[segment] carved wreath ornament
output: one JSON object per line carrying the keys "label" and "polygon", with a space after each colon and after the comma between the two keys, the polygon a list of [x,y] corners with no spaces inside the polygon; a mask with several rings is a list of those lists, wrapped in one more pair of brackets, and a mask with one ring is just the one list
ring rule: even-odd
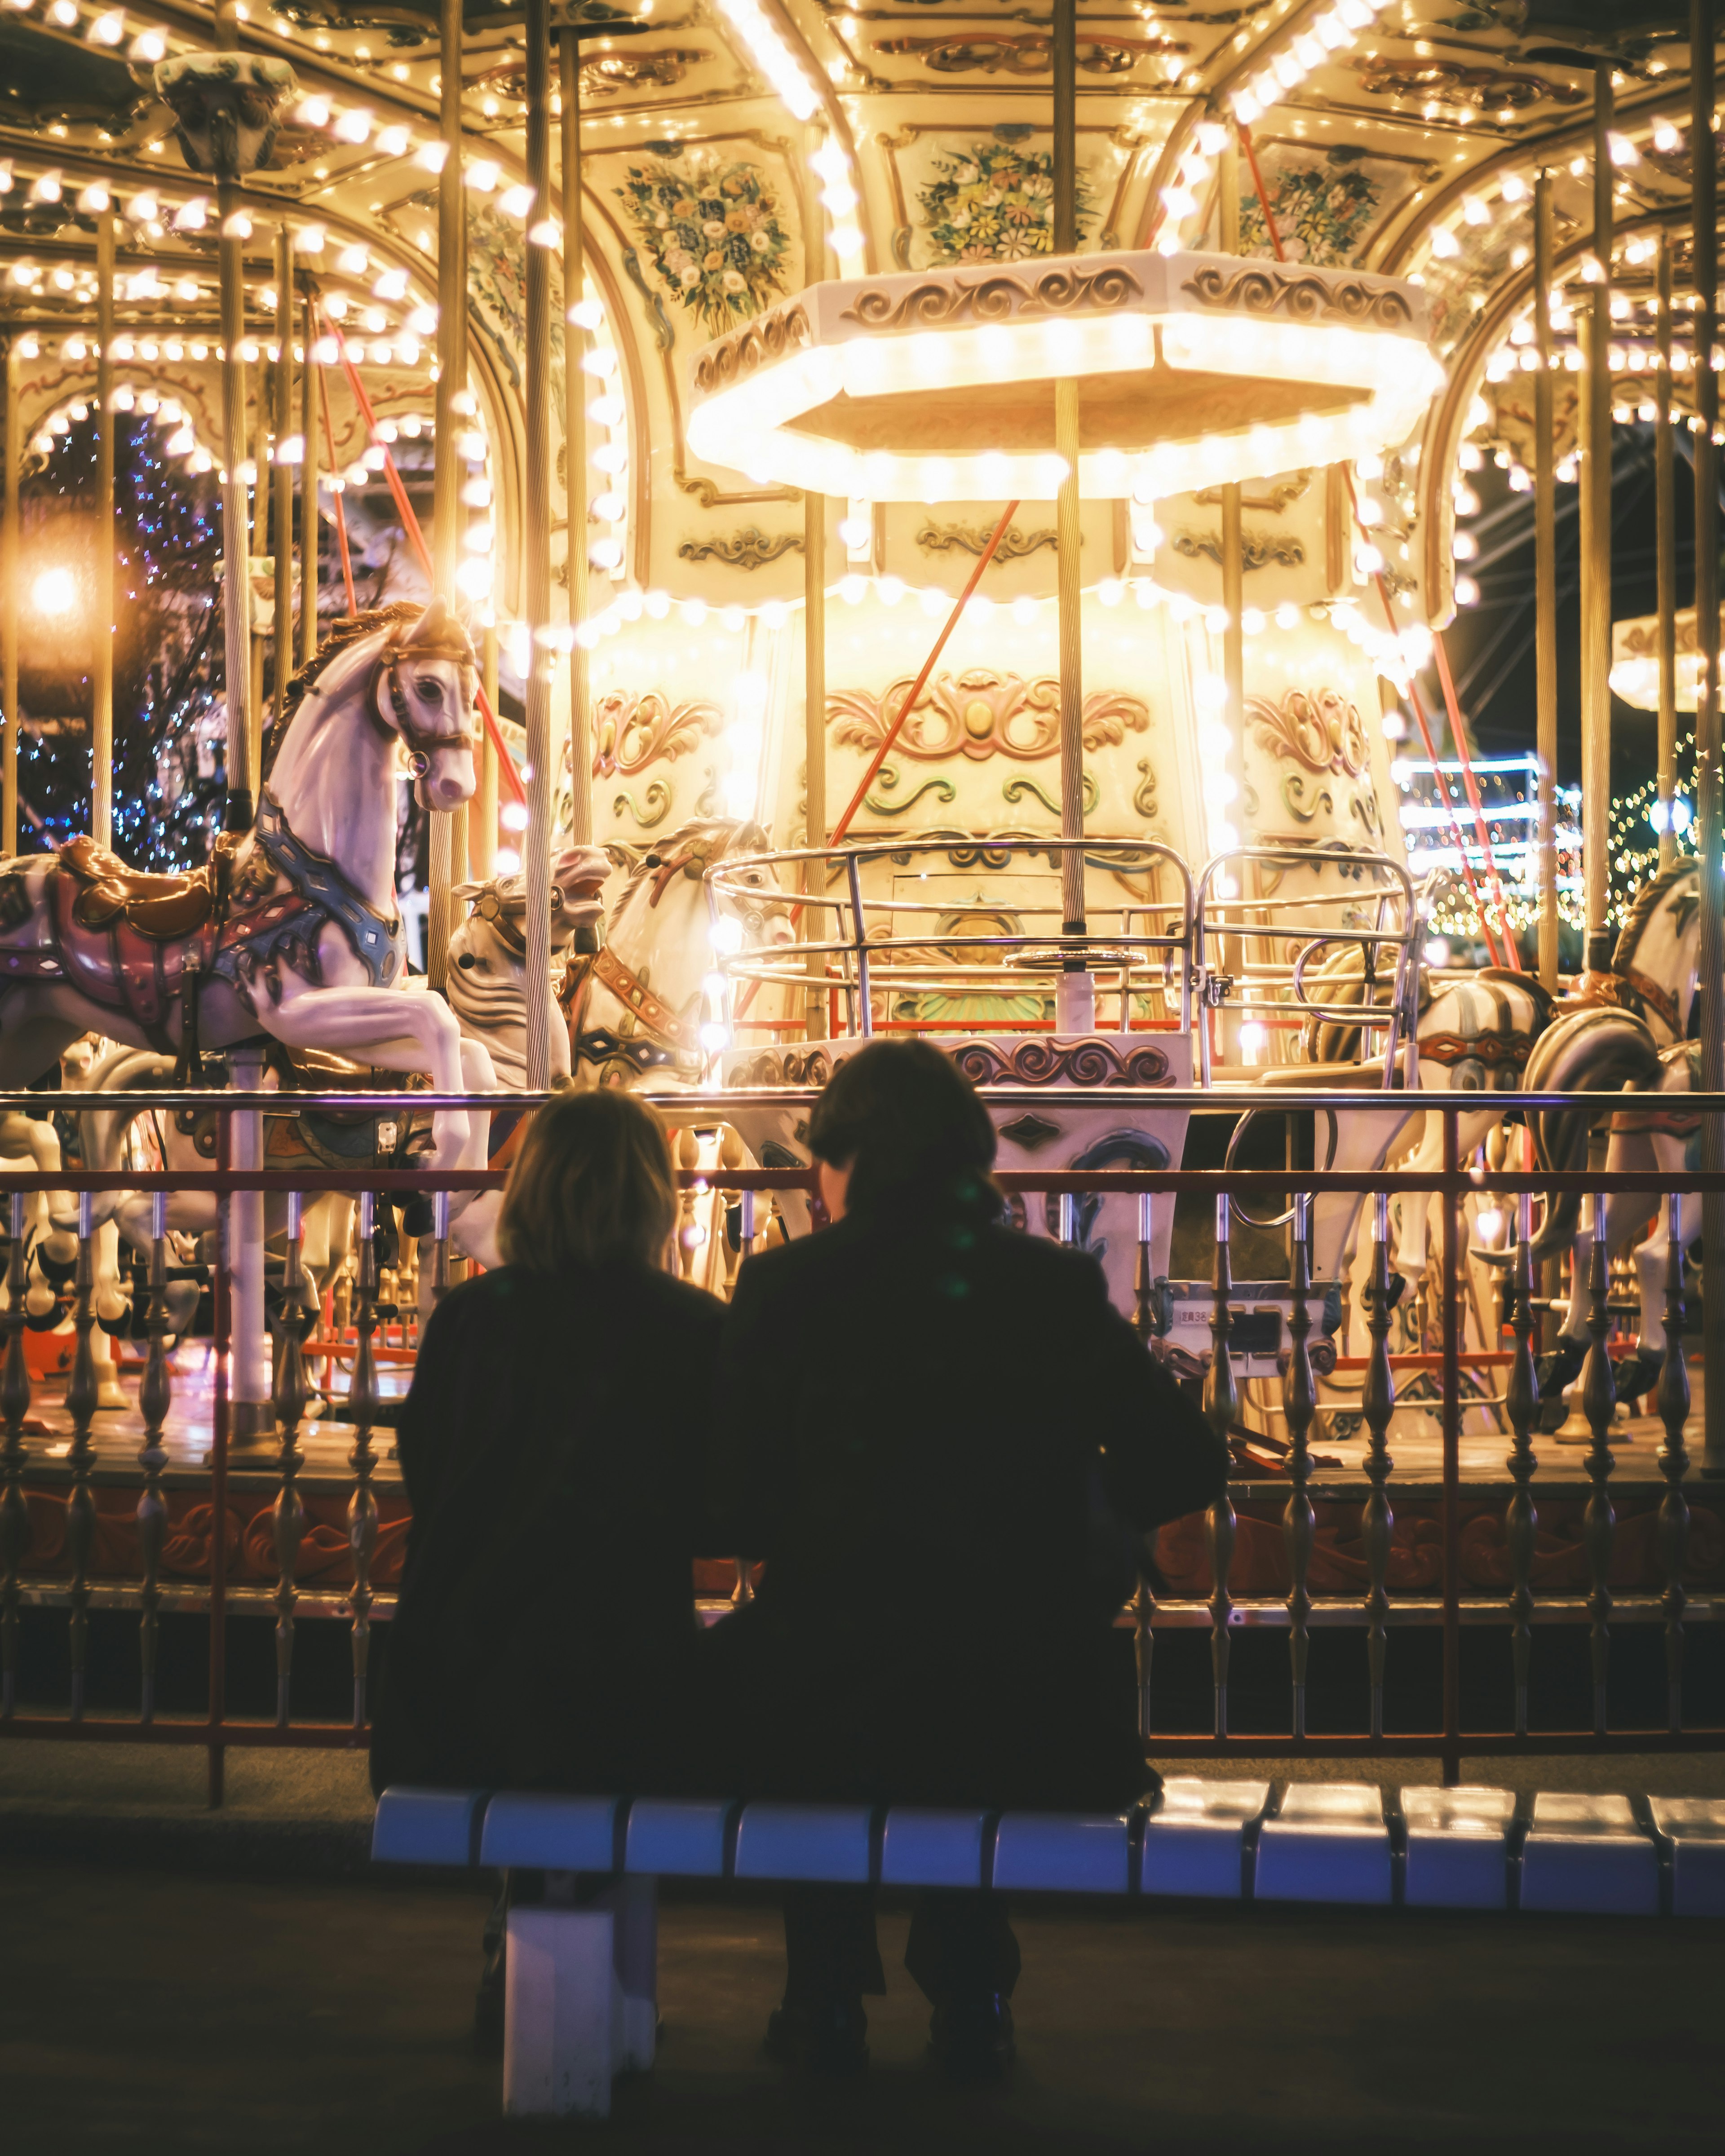
{"label": "carved wreath ornament", "polygon": [[1370,743],[1358,706],[1335,690],[1322,689],[1312,693],[1291,690],[1278,704],[1263,697],[1247,697],[1245,708],[1259,747],[1275,758],[1288,757],[1311,773],[1357,778],[1368,770]]}
{"label": "carved wreath ornament", "polygon": [[[920,761],[934,762],[960,755],[978,762],[998,754],[1027,762],[1054,755],[1059,747],[1060,685],[1054,676],[1031,680],[980,668],[937,677],[916,706],[894,742],[895,751]],[[885,738],[914,681],[905,676],[877,697],[865,691],[839,691],[828,696],[828,723],[834,742],[872,754]],[[1144,733],[1151,724],[1148,706],[1141,700],[1118,691],[1096,691],[1083,699],[1082,740],[1087,751],[1121,743],[1127,732]]]}

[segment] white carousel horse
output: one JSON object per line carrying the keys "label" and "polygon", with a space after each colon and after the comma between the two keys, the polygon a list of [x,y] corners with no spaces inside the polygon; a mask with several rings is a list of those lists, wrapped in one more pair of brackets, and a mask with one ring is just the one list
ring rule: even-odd
{"label": "white carousel horse", "polygon": [[[439,603],[386,608],[339,629],[291,685],[284,718],[268,745],[256,824],[249,834],[222,840],[209,867],[187,877],[139,875],[86,838],[52,855],[0,860],[0,1088],[29,1083],[76,1035],[94,1027],[123,1044],[170,1053],[182,1041],[188,959],[196,971],[197,1033],[212,1048],[269,1034],[290,1049],[359,1055],[378,1067],[429,1072],[438,1091],[463,1090],[460,1033],[440,998],[401,993],[404,942],[394,896],[396,757],[405,751],[422,806],[451,810],[473,793],[474,652],[464,632]],[[434,1164],[460,1168],[484,1157],[485,1118],[454,1110],[434,1118]]]}
{"label": "white carousel horse", "polygon": [[[1618,1394],[1625,1398],[1651,1389],[1663,1363],[1666,1343],[1663,1309],[1670,1230],[1668,1207],[1656,1196],[1656,1178],[1697,1166],[1700,1116],[1653,1104],[1624,1108],[1612,1116],[1605,1166],[1609,1173],[1649,1172],[1648,1190],[1613,1193],[1604,1201],[1607,1253],[1615,1253],[1656,1216],[1653,1232],[1635,1250],[1640,1325],[1636,1355],[1619,1366]],[[1640,1096],[1683,1095],[1700,1089],[1699,1045],[1686,1040],[1660,1047],[1650,1025],[1630,1011],[1604,1006],[1575,1012],[1558,1021],[1541,1040],[1528,1067],[1528,1091],[1622,1091]],[[1531,1247],[1536,1262],[1572,1250],[1572,1292],[1551,1353],[1540,1361],[1541,1391],[1552,1398],[1579,1373],[1589,1344],[1587,1274],[1594,1232],[1593,1201],[1570,1191],[1554,1197]],[[1586,1168],[1594,1116],[1584,1109],[1541,1111],[1534,1120],[1535,1142],[1543,1165],[1557,1170]],[[1699,1234],[1700,1199],[1691,1193],[1680,1199],[1680,1240],[1687,1249]],[[1491,1262],[1507,1264],[1508,1254],[1486,1253]]]}

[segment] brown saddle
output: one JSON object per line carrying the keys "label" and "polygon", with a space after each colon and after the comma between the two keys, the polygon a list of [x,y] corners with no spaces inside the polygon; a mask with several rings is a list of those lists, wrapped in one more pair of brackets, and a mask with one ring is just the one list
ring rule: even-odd
{"label": "brown saddle", "polygon": [[194,934],[209,921],[215,910],[215,880],[221,855],[195,871],[151,875],[134,870],[88,835],[78,837],[60,849],[59,861],[80,886],[73,907],[74,916],[82,927],[97,931],[121,921],[145,937],[161,941],[177,940]]}

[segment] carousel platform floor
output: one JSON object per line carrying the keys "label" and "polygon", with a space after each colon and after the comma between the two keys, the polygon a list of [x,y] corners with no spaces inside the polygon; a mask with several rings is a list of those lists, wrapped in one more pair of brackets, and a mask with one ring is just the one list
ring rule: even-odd
{"label": "carousel platform floor", "polygon": [[1018,2156],[1109,2156],[1156,2149],[1365,2151],[1412,2143],[1440,2148],[1716,2148],[1718,2128],[1717,1974],[1725,1926],[1654,1920],[1429,1917],[1295,1909],[1027,1911],[1018,1921],[1025,1965],[1016,1997],[1020,2064],[1009,2087],[973,2092],[946,2087],[926,2061],[926,2008],[901,1967],[906,1917],[889,1906],[880,1925],[890,1995],[869,2003],[873,2068],[863,2082],[831,2086],[795,2084],[762,2059],[760,2035],[783,1979],[778,1919],[769,1902],[668,1900],[661,1912],[660,2063],[652,2076],[619,2083],[608,2124],[518,2126],[500,2121],[501,2067],[468,2041],[485,1897],[481,1891],[221,1879],[0,1858],[0,1930],[15,1954],[0,2047],[10,2144],[82,2156],[112,2152],[319,2151],[321,2156],[497,2156],[591,2148],[626,2156],[788,2156],[834,2150],[927,2156],[979,2146]]}
{"label": "carousel platform floor", "polygon": [[[213,1365],[208,1349],[202,1345],[181,1350],[172,1361],[172,1403],[165,1428],[168,1483],[207,1480],[213,1405]],[[1406,1500],[1436,1494],[1442,1484],[1442,1433],[1435,1404],[1400,1406],[1389,1433],[1394,1491]],[[121,1368],[120,1383],[131,1405],[98,1412],[92,1426],[95,1481],[137,1483],[144,1425],[136,1405],[140,1365],[129,1355]],[[64,1379],[56,1377],[36,1381],[26,1435],[28,1477],[53,1479],[65,1468],[73,1430],[64,1404]],[[1614,1490],[1661,1488],[1658,1457],[1666,1436],[1656,1416],[1620,1414],[1613,1432]],[[350,1488],[353,1424],[327,1417],[301,1424],[302,1487],[333,1491]],[[1489,1410],[1473,1409],[1465,1417],[1461,1447],[1461,1485],[1472,1491],[1510,1484],[1506,1462],[1512,1436]],[[1366,1432],[1343,1439],[1315,1431],[1313,1493],[1365,1486]],[[1535,1435],[1538,1490],[1586,1489],[1585,1441]],[[1707,1481],[1700,1462],[1705,1381],[1698,1355],[1691,1363],[1692,1406],[1688,1427],[1689,1482]],[[392,1429],[375,1431],[377,1485],[398,1483]],[[1235,1476],[1235,1496],[1286,1491],[1284,1476]],[[273,1457],[267,1450],[249,1460],[229,1462],[231,1474],[271,1481]],[[398,1399],[407,1391],[406,1370],[392,1365],[382,1373],[385,1390]],[[1257,1426],[1260,1411],[1249,1400],[1245,1419]],[[347,1389],[345,1373],[333,1386],[337,1404]]]}

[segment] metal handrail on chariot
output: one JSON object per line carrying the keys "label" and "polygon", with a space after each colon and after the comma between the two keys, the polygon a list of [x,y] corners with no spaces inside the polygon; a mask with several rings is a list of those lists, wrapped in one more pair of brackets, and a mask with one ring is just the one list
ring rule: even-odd
{"label": "metal handrail on chariot", "polygon": [[[1076,956],[1119,997],[1121,1030],[1130,1030],[1132,998],[1158,994],[1177,1004],[1178,1029],[1190,1031],[1194,986],[1194,883],[1185,860],[1173,848],[1157,839],[1031,836],[964,839],[910,834],[854,845],[780,850],[731,858],[707,870],[708,902],[716,921],[721,896],[758,909],[761,890],[744,880],[750,872],[797,870],[804,889],[794,897],[805,928],[833,916],[833,935],[803,935],[797,944],[721,953],[717,962],[728,981],[808,992],[812,987],[839,989],[845,998],[851,1033],[868,1036],[875,1030],[870,998],[885,990],[1022,994],[1038,973],[1057,974]],[[946,901],[865,895],[862,868],[880,860],[907,863],[917,855],[951,855],[960,845],[996,870],[1014,855],[1057,856],[1077,850],[1087,864],[1128,873],[1165,863],[1178,879],[1178,895],[1169,899],[1132,898],[1122,906],[1089,908],[1089,917],[1121,921],[1118,932],[1065,934],[1060,901]],[[1034,933],[896,932],[899,916],[943,918],[995,912],[1024,917],[1048,915],[1055,927]],[[1133,932],[1132,921],[1173,916],[1166,930]],[[870,914],[888,916],[885,927],[870,925]],[[835,870],[843,888],[829,893]]]}

